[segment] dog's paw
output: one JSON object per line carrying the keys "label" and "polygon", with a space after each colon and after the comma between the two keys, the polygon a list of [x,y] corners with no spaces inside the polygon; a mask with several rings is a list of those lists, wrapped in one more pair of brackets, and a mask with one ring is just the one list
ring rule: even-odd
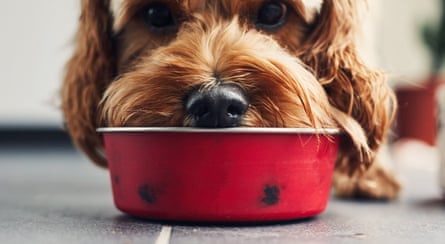
{"label": "dog's paw", "polygon": [[349,176],[346,172],[342,172],[337,170],[334,174],[333,184],[335,196],[342,198],[358,198],[363,199],[386,200],[392,200],[398,197],[401,187],[399,182],[394,175],[389,172],[379,165],[373,165],[370,169],[362,174],[354,174],[353,176]]}

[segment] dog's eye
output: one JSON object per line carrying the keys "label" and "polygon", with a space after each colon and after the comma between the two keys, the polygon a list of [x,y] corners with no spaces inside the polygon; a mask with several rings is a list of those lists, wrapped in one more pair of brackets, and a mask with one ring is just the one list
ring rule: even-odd
{"label": "dog's eye", "polygon": [[146,7],[142,12],[142,17],[146,25],[151,28],[157,29],[161,29],[170,27],[174,27],[176,24],[172,13],[168,6],[167,6],[163,4],[156,4]]}
{"label": "dog's eye", "polygon": [[263,29],[270,30],[274,30],[282,26],[286,22],[287,12],[287,6],[283,3],[272,1],[263,3],[257,14],[257,19],[256,24],[258,28]]}

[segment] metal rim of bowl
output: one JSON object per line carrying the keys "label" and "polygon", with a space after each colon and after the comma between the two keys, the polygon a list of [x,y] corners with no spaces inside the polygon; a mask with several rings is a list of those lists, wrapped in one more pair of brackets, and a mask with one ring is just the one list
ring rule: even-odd
{"label": "metal rim of bowl", "polygon": [[180,133],[254,133],[258,134],[261,133],[274,134],[272,133],[281,134],[340,134],[340,129],[336,128],[282,128],[260,127],[247,127],[225,128],[206,128],[184,127],[101,127],[95,130],[100,133],[111,133],[118,132],[125,133],[132,132],[130,133],[143,132],[157,132]]}

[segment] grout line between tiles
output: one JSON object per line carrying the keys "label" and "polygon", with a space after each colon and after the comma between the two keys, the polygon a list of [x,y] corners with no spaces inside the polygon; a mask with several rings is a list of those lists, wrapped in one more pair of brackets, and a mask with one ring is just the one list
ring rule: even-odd
{"label": "grout line between tiles", "polygon": [[160,233],[156,241],[155,240],[155,244],[170,244],[170,240],[171,236],[172,228],[171,226],[162,226]]}

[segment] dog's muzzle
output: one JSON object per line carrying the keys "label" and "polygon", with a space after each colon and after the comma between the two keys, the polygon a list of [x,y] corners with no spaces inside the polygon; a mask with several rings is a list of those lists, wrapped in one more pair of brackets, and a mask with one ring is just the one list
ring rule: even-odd
{"label": "dog's muzzle", "polygon": [[226,84],[222,83],[208,88],[200,88],[194,89],[190,92],[185,101],[185,107],[188,114],[193,119],[192,126],[197,127],[219,128],[240,126],[244,115],[247,111],[249,104],[244,91],[238,86],[234,84]]}

